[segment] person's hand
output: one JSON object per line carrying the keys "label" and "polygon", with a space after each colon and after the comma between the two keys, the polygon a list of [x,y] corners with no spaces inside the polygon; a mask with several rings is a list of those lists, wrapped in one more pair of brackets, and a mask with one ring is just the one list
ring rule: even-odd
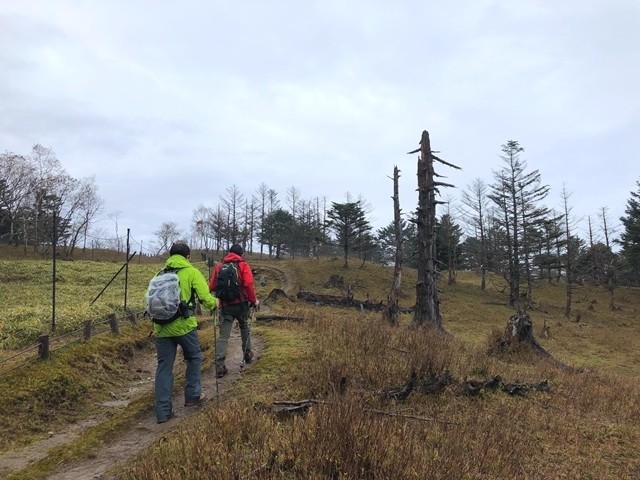
{"label": "person's hand", "polygon": [[257,298],[256,301],[253,305],[253,307],[256,309],[254,310],[259,310],[260,306],[260,302]]}

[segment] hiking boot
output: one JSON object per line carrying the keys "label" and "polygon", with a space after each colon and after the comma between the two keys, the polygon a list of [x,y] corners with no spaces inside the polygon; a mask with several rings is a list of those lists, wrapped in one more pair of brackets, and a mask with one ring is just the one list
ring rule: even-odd
{"label": "hiking boot", "polygon": [[247,364],[251,363],[254,356],[253,352],[251,350],[247,350],[244,354],[244,362]]}
{"label": "hiking boot", "polygon": [[174,411],[172,410],[169,415],[169,416],[157,419],[157,423],[160,424],[166,423],[168,421],[176,417],[176,415]]}
{"label": "hiking boot", "polygon": [[222,366],[216,366],[216,374],[217,378],[221,378],[227,375],[228,371],[227,367],[224,365],[220,365]]}
{"label": "hiking boot", "polygon": [[205,402],[207,397],[204,393],[201,393],[200,397],[198,399],[185,401],[184,407],[193,407],[198,406]]}

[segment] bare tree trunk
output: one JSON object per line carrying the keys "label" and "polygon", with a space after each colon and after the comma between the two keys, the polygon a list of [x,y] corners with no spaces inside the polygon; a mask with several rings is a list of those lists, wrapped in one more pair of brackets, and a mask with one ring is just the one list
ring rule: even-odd
{"label": "bare tree trunk", "polygon": [[394,224],[395,244],[396,248],[395,255],[394,272],[392,288],[388,296],[387,306],[383,311],[383,320],[396,325],[398,321],[398,293],[401,283],[403,252],[403,237],[401,215],[401,211],[399,201],[399,190],[398,186],[399,180],[399,170],[395,165],[393,178],[394,192],[393,196],[394,208]]}
{"label": "bare tree trunk", "polygon": [[438,328],[442,330],[442,322],[439,307],[439,302],[436,284],[436,260],[435,237],[436,211],[433,161],[429,135],[426,130],[422,133],[420,153],[417,172],[419,196],[417,214],[418,270],[418,280],[416,286],[416,305],[414,315],[414,322],[418,324],[429,322]]}
{"label": "bare tree trunk", "polygon": [[612,258],[608,254],[611,250],[609,240],[609,232],[607,224],[607,211],[606,207],[602,207],[603,234],[604,233],[607,250],[607,257],[609,257],[605,267],[607,283],[607,288],[610,293],[610,298],[609,307],[612,311],[616,309],[615,301],[616,277],[615,266]]}
{"label": "bare tree trunk", "polygon": [[566,302],[564,314],[565,318],[569,318],[571,313],[573,286],[573,249],[571,236],[570,219],[569,217],[570,213],[570,209],[568,205],[568,201],[569,195],[565,187],[563,185],[562,196],[564,207],[565,232],[567,244],[566,249],[567,256],[566,265]]}

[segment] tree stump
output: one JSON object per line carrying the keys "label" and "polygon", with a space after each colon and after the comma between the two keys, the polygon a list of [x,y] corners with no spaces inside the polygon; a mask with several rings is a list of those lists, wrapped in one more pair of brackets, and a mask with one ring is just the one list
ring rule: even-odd
{"label": "tree stump", "polygon": [[532,344],[537,343],[533,335],[532,321],[527,314],[516,314],[511,317],[508,322],[505,331],[505,335],[506,337],[519,342],[524,342]]}
{"label": "tree stump", "polygon": [[513,353],[517,351],[517,347],[525,346],[530,347],[532,351],[540,356],[550,360],[553,364],[562,369],[571,371],[573,369],[556,359],[537,342],[533,334],[533,324],[531,318],[525,313],[519,313],[514,315],[508,320],[507,325],[501,337],[497,339],[492,349],[492,353],[502,353],[509,352]]}

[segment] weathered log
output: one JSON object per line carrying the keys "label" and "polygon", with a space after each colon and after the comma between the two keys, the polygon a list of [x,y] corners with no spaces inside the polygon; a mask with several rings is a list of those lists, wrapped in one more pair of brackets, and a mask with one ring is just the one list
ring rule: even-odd
{"label": "weathered log", "polygon": [[466,396],[476,396],[486,391],[495,391],[499,390],[511,395],[525,396],[530,391],[552,391],[547,380],[535,383],[527,383],[518,381],[506,382],[498,375],[486,380],[478,380],[472,379],[464,381],[460,381],[453,379],[450,373],[445,371],[441,374],[431,374],[418,378],[413,373],[407,382],[400,387],[387,389],[382,392],[380,399],[384,400],[389,398],[400,401],[405,400],[413,392],[421,393],[425,395],[439,394],[449,387],[454,394]]}
{"label": "weathered log", "polygon": [[504,384],[502,386],[502,390],[511,395],[517,395],[524,396],[527,392],[531,390],[544,391],[551,391],[550,387],[547,380],[537,383],[529,383],[515,382]]}
{"label": "weathered log", "polygon": [[406,400],[413,390],[417,380],[417,374],[413,371],[408,381],[403,385],[397,388],[394,388],[383,390],[380,395],[382,400],[392,400],[400,402]]}
{"label": "weathered log", "polygon": [[[361,301],[348,297],[344,297],[332,295],[319,294],[308,291],[300,290],[297,294],[297,298],[305,301],[319,305],[328,305],[355,308],[362,310],[381,312],[385,307],[384,302],[375,303],[368,301]],[[402,313],[410,313],[414,310],[412,309],[398,307],[398,311]]]}
{"label": "weathered log", "polygon": [[306,413],[312,405],[322,402],[312,399],[305,399],[307,400],[291,401],[276,401],[272,402],[272,406],[268,406],[261,403],[256,404],[256,408],[267,411],[276,415],[278,418],[283,419],[289,418],[295,415],[302,415]]}
{"label": "weathered log", "polygon": [[255,321],[261,322],[268,323],[272,321],[289,321],[300,322],[306,320],[302,317],[297,317],[277,315],[261,315],[255,317]]}

